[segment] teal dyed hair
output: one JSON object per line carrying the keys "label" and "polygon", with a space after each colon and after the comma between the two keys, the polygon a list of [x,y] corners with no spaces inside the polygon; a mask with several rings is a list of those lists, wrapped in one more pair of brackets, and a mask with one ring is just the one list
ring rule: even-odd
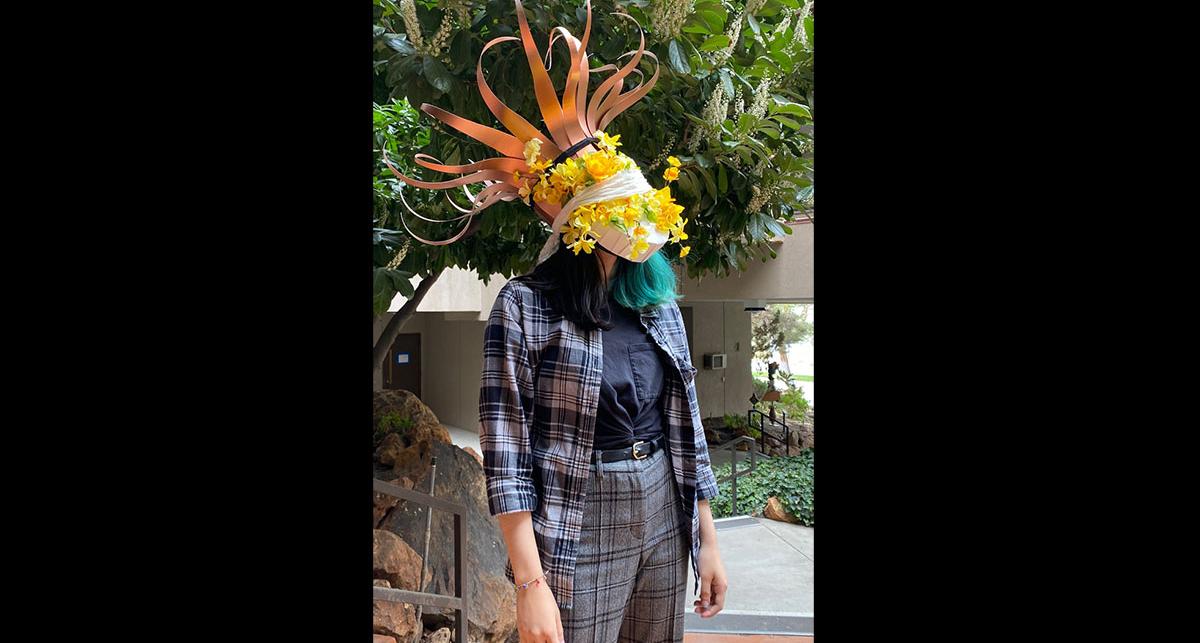
{"label": "teal dyed hair", "polygon": [[682,296],[677,293],[676,274],[661,252],[656,252],[644,262],[633,262],[620,258],[620,269],[615,277],[611,288],[614,299],[623,306],[635,310],[646,310],[678,299]]}

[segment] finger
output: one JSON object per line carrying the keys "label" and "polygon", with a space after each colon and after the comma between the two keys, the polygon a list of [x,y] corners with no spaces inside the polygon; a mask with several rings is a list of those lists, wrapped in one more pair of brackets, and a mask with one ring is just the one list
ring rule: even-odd
{"label": "finger", "polygon": [[711,592],[712,576],[703,576],[701,582],[701,593],[699,602],[697,608],[697,613],[701,613],[710,606]]}
{"label": "finger", "polygon": [[715,615],[723,609],[725,598],[727,591],[727,585],[722,581],[715,581],[712,585],[713,594],[712,601],[702,617],[710,617]]}

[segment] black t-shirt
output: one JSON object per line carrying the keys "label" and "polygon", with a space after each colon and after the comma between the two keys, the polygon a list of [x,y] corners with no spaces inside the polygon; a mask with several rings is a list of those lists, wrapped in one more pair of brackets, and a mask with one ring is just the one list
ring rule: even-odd
{"label": "black t-shirt", "polygon": [[663,433],[662,413],[660,399],[664,384],[665,373],[658,349],[641,323],[639,314],[616,303],[610,295],[609,306],[613,329],[602,332],[604,362],[593,448],[603,450],[626,448],[639,440],[652,441]]}

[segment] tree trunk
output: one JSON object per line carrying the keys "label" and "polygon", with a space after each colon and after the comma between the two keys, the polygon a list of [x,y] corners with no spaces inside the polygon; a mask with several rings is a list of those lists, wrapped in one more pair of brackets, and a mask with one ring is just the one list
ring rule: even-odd
{"label": "tree trunk", "polygon": [[444,270],[443,269],[424,278],[416,288],[413,297],[407,301],[392,317],[383,330],[379,339],[374,346],[373,355],[374,368],[377,372],[382,369],[383,364],[386,360],[389,350],[407,320],[412,317],[420,303],[438,279]]}

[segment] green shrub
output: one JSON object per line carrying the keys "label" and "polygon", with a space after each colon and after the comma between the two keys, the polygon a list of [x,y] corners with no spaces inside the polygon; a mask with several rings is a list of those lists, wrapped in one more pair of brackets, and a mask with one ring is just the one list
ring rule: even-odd
{"label": "green shrub", "polygon": [[776,405],[777,410],[786,411],[789,425],[793,425],[798,424],[804,420],[806,413],[810,406],[801,389],[797,388],[782,392],[780,400]]}
{"label": "green shrub", "polygon": [[401,415],[394,411],[382,414],[376,424],[374,434],[374,439],[376,446],[385,438],[388,433],[397,432],[405,432],[411,429],[415,424],[412,418]]}
{"label": "green shrub", "polygon": [[[810,448],[795,456],[759,459],[755,472],[738,478],[738,514],[733,513],[732,502],[731,481],[719,482],[719,497],[710,501],[714,517],[718,518],[749,514],[759,515],[771,496],[778,497],[787,511],[799,518],[802,524],[815,527],[813,498],[814,478],[814,449]],[[730,464],[715,467],[714,472],[718,479],[730,474]],[[747,465],[745,460],[739,458],[739,472]]]}

